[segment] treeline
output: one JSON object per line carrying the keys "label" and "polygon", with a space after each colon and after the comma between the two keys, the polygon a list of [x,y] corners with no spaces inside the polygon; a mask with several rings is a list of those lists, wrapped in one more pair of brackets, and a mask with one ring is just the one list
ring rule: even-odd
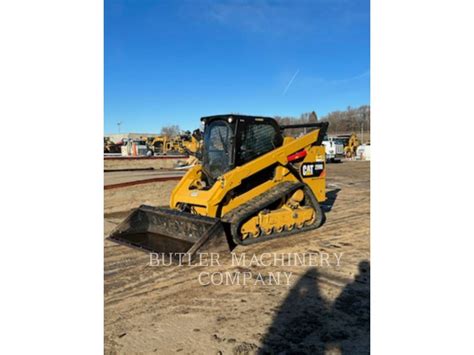
{"label": "treeline", "polygon": [[[345,111],[335,111],[319,118],[317,116],[315,112],[305,113],[301,114],[300,117],[283,116],[275,116],[280,125],[298,124],[316,122],[329,122],[328,134],[334,134],[349,133],[354,132],[359,133],[362,128],[365,132],[370,131],[370,105],[364,105],[357,108],[353,108],[349,106]],[[302,133],[309,131],[311,129],[292,129],[291,134],[296,136]]]}
{"label": "treeline", "polygon": [[[329,122],[329,126],[328,133],[332,135],[353,133],[351,132],[360,133],[362,129],[365,132],[370,132],[370,105],[364,105],[357,108],[347,107],[347,109],[342,111],[333,111],[326,115],[319,118],[315,112],[310,112],[301,114],[300,117],[286,116],[274,116],[280,125],[300,124],[305,123],[322,122],[326,121]],[[161,135],[168,136],[168,137],[180,134],[181,130],[178,125],[164,126],[161,131]],[[287,133],[296,136],[311,130],[312,129],[291,129]]]}

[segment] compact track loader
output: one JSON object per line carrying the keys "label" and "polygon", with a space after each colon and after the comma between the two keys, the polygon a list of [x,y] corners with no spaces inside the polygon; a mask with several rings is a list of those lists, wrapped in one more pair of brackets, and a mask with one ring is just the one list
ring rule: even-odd
{"label": "compact track loader", "polygon": [[[204,129],[201,163],[193,167],[186,173],[172,192],[169,208],[147,206],[143,205],[133,211],[109,236],[112,240],[159,253],[185,253],[192,257],[197,252],[232,250],[235,245],[244,245],[290,235],[319,227],[325,219],[319,203],[326,199],[325,188],[325,150],[321,143],[328,126],[327,122],[280,126],[273,118],[229,114],[203,117]],[[283,131],[292,128],[317,128],[299,138],[283,137]]]}

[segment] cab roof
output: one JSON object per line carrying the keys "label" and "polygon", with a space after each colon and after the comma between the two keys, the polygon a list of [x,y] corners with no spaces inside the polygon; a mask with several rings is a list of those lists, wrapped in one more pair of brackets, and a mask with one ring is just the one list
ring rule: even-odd
{"label": "cab roof", "polygon": [[206,123],[216,120],[221,119],[227,119],[231,117],[235,119],[252,121],[257,120],[272,121],[276,123],[276,121],[273,117],[261,116],[242,115],[240,114],[222,114],[218,115],[215,115],[202,117],[201,120],[202,121]]}

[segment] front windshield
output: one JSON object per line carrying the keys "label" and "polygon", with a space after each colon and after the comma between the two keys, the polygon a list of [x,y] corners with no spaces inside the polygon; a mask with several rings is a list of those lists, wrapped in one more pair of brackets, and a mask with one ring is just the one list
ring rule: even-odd
{"label": "front windshield", "polygon": [[214,179],[222,175],[230,169],[231,145],[231,137],[232,133],[231,128],[225,121],[214,121],[207,126],[205,130],[204,139],[203,162],[203,167],[206,173],[210,175]]}

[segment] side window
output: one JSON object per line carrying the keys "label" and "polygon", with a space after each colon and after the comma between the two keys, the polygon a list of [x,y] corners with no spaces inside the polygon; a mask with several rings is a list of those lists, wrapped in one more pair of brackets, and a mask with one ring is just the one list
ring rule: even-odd
{"label": "side window", "polygon": [[241,132],[240,139],[240,145],[237,149],[238,164],[240,165],[250,161],[274,149],[274,143],[276,134],[275,129],[272,125],[264,123],[253,123],[251,124],[247,124]]}

